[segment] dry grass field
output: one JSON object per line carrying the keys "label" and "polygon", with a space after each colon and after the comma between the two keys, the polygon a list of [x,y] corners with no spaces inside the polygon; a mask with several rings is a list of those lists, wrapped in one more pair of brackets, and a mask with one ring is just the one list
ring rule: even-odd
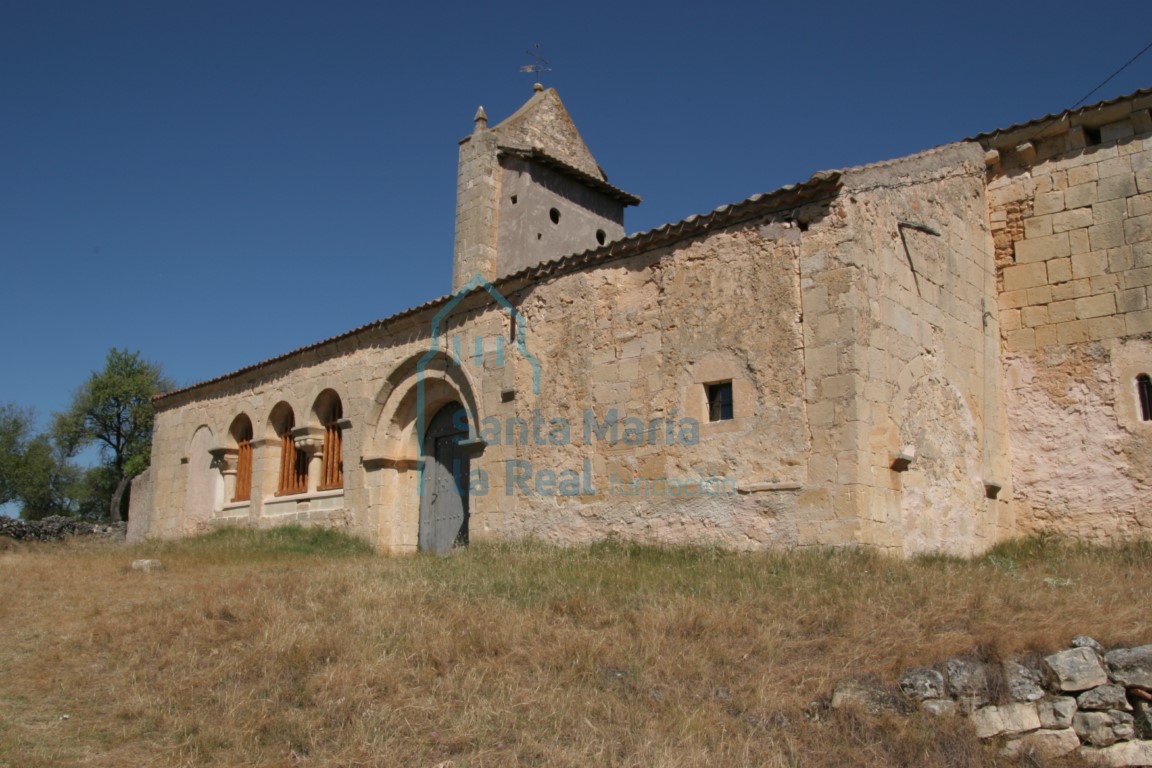
{"label": "dry grass field", "polygon": [[[813,707],[842,677],[867,674],[893,682],[904,668],[977,649],[986,657],[1063,648],[1074,634],[1089,633],[1107,645],[1152,643],[1152,545],[1102,549],[1035,540],[1006,545],[979,559],[932,558],[901,562],[857,551],[742,554],[699,548],[666,549],[611,542],[571,550],[530,543],[476,545],[451,557],[380,558],[356,543],[326,532],[285,529],[271,532],[223,531],[197,540],[133,547],[97,541],[32,546],[0,539],[0,767],[81,766],[716,766],[949,766],[1041,765],[1009,762],[975,740],[963,719],[879,717]],[[162,559],[164,570],[148,573],[129,570],[132,559]]]}

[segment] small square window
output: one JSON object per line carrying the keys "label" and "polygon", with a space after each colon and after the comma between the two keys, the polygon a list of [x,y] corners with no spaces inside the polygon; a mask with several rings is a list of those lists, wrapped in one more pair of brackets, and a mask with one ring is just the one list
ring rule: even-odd
{"label": "small square window", "polygon": [[706,385],[706,390],[708,405],[708,422],[713,422],[734,419],[732,381],[725,381]]}

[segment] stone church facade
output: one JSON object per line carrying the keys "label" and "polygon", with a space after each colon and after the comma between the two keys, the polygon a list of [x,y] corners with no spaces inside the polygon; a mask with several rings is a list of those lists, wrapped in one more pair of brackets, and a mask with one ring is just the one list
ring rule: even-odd
{"label": "stone church facade", "polygon": [[1045,531],[1104,541],[1148,534],[1152,520],[1152,306],[1152,90],[1049,116],[896,160],[832,172],[646,232],[625,237],[622,212],[639,199],[609,184],[554,91],[540,88],[520,110],[493,128],[478,111],[473,132],[460,143],[453,293],[355,330],[159,398],[151,469],[133,483],[129,537],[179,537],[220,525],[312,524],[339,527],[389,552],[440,551],[477,539],[529,537],[566,543],[618,536],[654,542],[708,542],[736,548],[858,544],[905,556],[927,552],[976,553],[1009,536]]}

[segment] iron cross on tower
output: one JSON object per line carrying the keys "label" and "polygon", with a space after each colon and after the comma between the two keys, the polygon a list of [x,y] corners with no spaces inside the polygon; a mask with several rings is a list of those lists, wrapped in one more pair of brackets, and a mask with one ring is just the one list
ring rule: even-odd
{"label": "iron cross on tower", "polygon": [[540,82],[540,73],[553,71],[548,65],[549,63],[540,53],[540,44],[536,43],[533,48],[525,52],[534,59],[533,63],[524,65],[520,67],[520,71],[524,73],[533,73],[538,84]]}

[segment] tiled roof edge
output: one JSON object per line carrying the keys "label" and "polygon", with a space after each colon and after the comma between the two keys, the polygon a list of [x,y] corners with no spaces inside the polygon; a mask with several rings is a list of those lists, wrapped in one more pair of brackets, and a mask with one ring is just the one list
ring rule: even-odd
{"label": "tiled roof edge", "polygon": [[631,194],[566,163],[559,159],[552,156],[537,147],[527,150],[521,148],[506,146],[497,147],[501,153],[533,160],[567,175],[584,184],[619,201],[626,206],[636,206],[642,201],[640,197]]}
{"label": "tiled roof edge", "polygon": [[968,142],[985,142],[1003,134],[1007,134],[1048,123],[1067,119],[1103,109],[1130,100],[1134,101],[1143,97],[1152,97],[1152,88],[1144,88],[1131,93],[1085,106],[1050,114],[1024,122],[978,134],[962,140]]}
{"label": "tiled roof edge", "polygon": [[[754,195],[740,202],[720,206],[709,213],[690,216],[680,221],[628,236],[595,249],[544,262],[494,280],[493,287],[526,280],[530,282],[576,270],[598,263],[611,261],[649,248],[658,247],[696,235],[715,227],[727,226],[764,213],[822,199],[821,193],[832,194],[839,187],[841,174],[837,171],[822,171],[812,176],[808,181],[787,185],[771,192]],[[448,294],[340,334],[210,379],[154,396],[157,402],[238,377],[319,348],[341,341],[370,330],[390,325],[414,314],[435,308],[451,300],[453,296]]]}

